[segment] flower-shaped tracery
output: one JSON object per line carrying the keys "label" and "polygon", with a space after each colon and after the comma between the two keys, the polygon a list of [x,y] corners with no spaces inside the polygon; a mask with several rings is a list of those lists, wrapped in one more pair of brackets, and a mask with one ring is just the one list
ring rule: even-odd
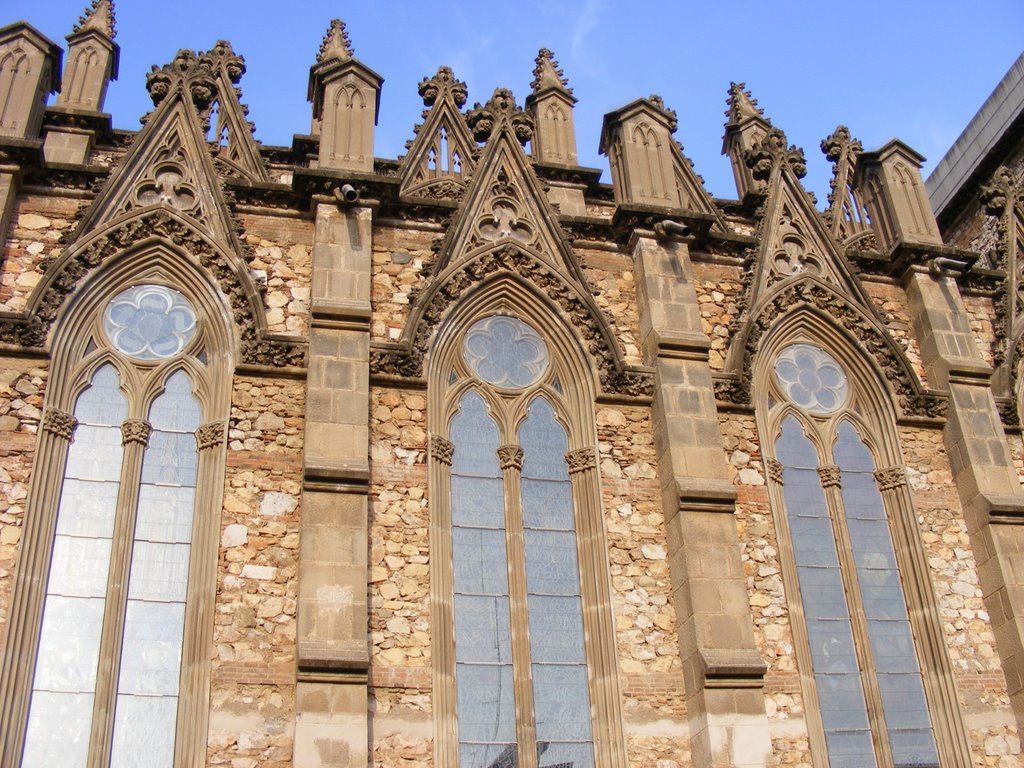
{"label": "flower-shaped tracery", "polygon": [[464,359],[474,373],[492,385],[509,388],[521,388],[537,382],[547,369],[549,362],[548,347],[534,329],[519,319],[505,316],[492,316],[475,323],[466,334],[463,349]]}
{"label": "flower-shaped tracery", "polygon": [[808,344],[794,344],[783,350],[775,364],[775,373],[779,384],[786,396],[801,408],[812,413],[827,414],[837,411],[846,401],[849,387],[846,375],[837,361],[822,349]]}
{"label": "flower-shaped tracery", "polygon": [[191,305],[183,295],[166,287],[157,285],[143,285],[130,288],[117,295],[110,303],[104,315],[104,330],[113,345],[123,353],[140,360],[156,360],[170,357],[181,351],[194,336],[196,328],[196,315]]}

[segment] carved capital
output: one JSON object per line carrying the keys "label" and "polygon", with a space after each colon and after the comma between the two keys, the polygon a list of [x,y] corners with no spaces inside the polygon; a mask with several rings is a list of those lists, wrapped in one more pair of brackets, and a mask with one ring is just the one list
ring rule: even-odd
{"label": "carved capital", "polygon": [[841,469],[835,465],[825,465],[818,468],[818,472],[823,488],[841,487]]}
{"label": "carved capital", "polygon": [[593,446],[569,451],[565,454],[565,458],[568,464],[568,471],[570,475],[594,469],[596,466],[596,452]]}
{"label": "carved capital", "polygon": [[203,425],[196,429],[195,434],[198,450],[201,451],[221,445],[225,436],[226,424],[224,421],[215,421]]}
{"label": "carved capital", "polygon": [[69,442],[73,441],[74,433],[79,421],[71,414],[53,407],[45,408],[42,424],[44,431]]}
{"label": "carved capital", "polygon": [[879,469],[874,472],[874,477],[880,491],[883,492],[899,488],[906,485],[907,481],[905,467],[901,466],[892,467]]}
{"label": "carved capital", "polygon": [[784,485],[784,466],[779,460],[769,457],[764,460],[769,480],[781,486]]}
{"label": "carved capital", "polygon": [[498,448],[497,452],[500,466],[502,470],[514,468],[521,471],[523,465],[524,451],[520,446],[514,445],[505,445]]}
{"label": "carved capital", "polygon": [[433,458],[446,465],[451,466],[453,460],[454,444],[450,441],[438,435],[430,434],[430,452]]}
{"label": "carved capital", "polygon": [[126,446],[131,443],[138,443],[144,447],[148,446],[149,437],[152,431],[152,426],[148,421],[140,419],[127,419],[121,424],[122,438],[122,444]]}

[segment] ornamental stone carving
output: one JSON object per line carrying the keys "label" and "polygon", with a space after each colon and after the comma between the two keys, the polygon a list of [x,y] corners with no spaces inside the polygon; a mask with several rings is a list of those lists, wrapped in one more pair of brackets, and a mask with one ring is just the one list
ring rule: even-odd
{"label": "ornamental stone carving", "polygon": [[476,104],[466,115],[466,120],[476,140],[482,143],[488,140],[501,120],[508,120],[516,139],[524,145],[532,139],[534,127],[533,118],[517,105],[511,90],[504,88],[497,88],[486,105]]}
{"label": "ornamental stone carving", "polygon": [[842,296],[819,283],[801,279],[776,293],[757,310],[756,319],[749,325],[744,343],[742,367],[735,379],[716,379],[715,384],[716,397],[724,401],[739,404],[749,404],[753,361],[764,335],[780,317],[792,314],[799,305],[806,304],[819,310],[834,321],[836,325],[851,332],[860,348],[877,362],[893,391],[902,410],[908,415],[941,418],[945,417],[948,405],[946,397],[922,390],[905,356],[896,346],[894,341]]}
{"label": "ornamental stone carving", "polygon": [[139,444],[144,447],[148,446],[149,440],[152,430],[152,426],[148,421],[140,419],[127,419],[121,424],[122,440],[122,445],[126,446],[133,443]]}
{"label": "ornamental stone carving", "polygon": [[498,447],[497,452],[501,470],[512,469],[521,470],[523,465],[524,453],[523,449],[519,446],[515,445],[507,445]]}
{"label": "ornamental stone carving", "polygon": [[411,344],[407,347],[371,350],[371,370],[378,374],[403,378],[418,378],[422,376],[423,364],[433,331],[440,323],[448,308],[462,298],[466,292],[492,274],[506,272],[534,286],[561,309],[570,325],[575,328],[588,351],[596,358],[601,384],[606,391],[633,398],[647,398],[653,396],[653,375],[650,371],[627,369],[613,351],[614,336],[608,329],[610,322],[599,309],[576,291],[556,273],[513,245],[505,245],[469,262],[426,296]]}
{"label": "ornamental stone carving", "polygon": [[781,486],[784,485],[784,465],[778,460],[771,457],[765,458],[765,465],[769,480]]}
{"label": "ornamental stone carving", "polygon": [[305,365],[306,343],[288,339],[268,338],[256,319],[262,311],[258,292],[253,284],[248,290],[239,278],[239,274],[224,254],[193,228],[166,210],[157,210],[143,216],[131,219],[109,230],[75,253],[73,258],[65,261],[27,317],[0,321],[0,341],[35,348],[44,346],[49,327],[59,312],[66,298],[94,268],[139,242],[154,237],[163,238],[198,258],[202,267],[210,272],[230,304],[241,342],[242,359],[245,363],[275,367],[300,367]]}
{"label": "ornamental stone carving", "polygon": [[896,489],[905,486],[907,482],[905,467],[901,466],[878,469],[873,473],[879,490],[883,492]]}
{"label": "ornamental stone carving", "polygon": [[596,465],[596,450],[592,446],[568,451],[565,456],[568,466],[568,471],[570,475],[595,469]]}
{"label": "ornamental stone carving", "polygon": [[818,472],[823,488],[837,487],[841,487],[842,477],[842,473],[840,467],[833,465],[825,465],[818,467]]}
{"label": "ornamental stone carving", "polygon": [[797,178],[803,178],[806,174],[806,159],[802,149],[788,144],[785,133],[777,128],[771,128],[765,136],[751,149],[745,153],[745,162],[755,180],[763,185],[768,181],[776,164],[784,162],[788,165]]}
{"label": "ornamental stone carving", "polygon": [[44,431],[57,437],[68,441],[72,441],[78,421],[73,415],[57,408],[53,407],[47,407],[44,412],[42,424]]}
{"label": "ornamental stone carving", "polygon": [[430,452],[432,457],[446,465],[451,466],[453,460],[454,448],[454,444],[450,441],[436,434],[430,434]]}
{"label": "ornamental stone carving", "polygon": [[222,445],[226,431],[226,423],[223,421],[215,421],[203,425],[196,429],[195,434],[198,450],[202,451]]}

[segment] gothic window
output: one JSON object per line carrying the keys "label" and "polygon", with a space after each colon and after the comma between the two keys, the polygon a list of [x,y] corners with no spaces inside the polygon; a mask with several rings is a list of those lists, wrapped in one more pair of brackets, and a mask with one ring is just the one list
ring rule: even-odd
{"label": "gothic window", "polygon": [[[596,601],[594,573],[604,573],[603,550],[583,545],[601,528],[592,485],[596,482],[595,446],[572,449],[588,431],[578,426],[580,403],[569,402],[578,388],[562,386],[569,371],[554,346],[520,317],[496,313],[475,322],[451,345],[456,352],[443,357],[444,417],[432,441],[435,493],[435,605],[439,608],[434,637],[441,666],[437,672],[435,715],[453,726],[438,739],[438,763],[466,768],[594,766],[613,753],[620,725],[593,719],[618,693],[599,672],[611,649],[610,617],[585,608]],[[611,757],[604,764],[619,765],[621,757]]]}
{"label": "gothic window", "polygon": [[933,596],[907,587],[909,568],[924,566],[902,468],[880,465],[876,457],[883,453],[876,393],[866,394],[841,363],[815,343],[790,343],[777,353],[766,381],[770,444],[766,444],[786,588],[794,618],[792,625],[803,682],[814,764],[834,768],[920,768],[940,765],[940,751],[958,749],[933,721],[943,724],[949,719],[934,712],[948,704],[936,661],[922,657],[922,648],[938,638]]}
{"label": "gothic window", "polygon": [[4,704],[3,750],[22,755],[21,765],[184,767],[205,751],[212,615],[207,614],[214,590],[225,424],[212,418],[226,413],[226,338],[211,317],[210,297],[173,290],[150,276],[118,291],[99,288],[71,309],[55,335],[54,382],[48,393],[37,456],[38,468],[29,501],[0,689]]}

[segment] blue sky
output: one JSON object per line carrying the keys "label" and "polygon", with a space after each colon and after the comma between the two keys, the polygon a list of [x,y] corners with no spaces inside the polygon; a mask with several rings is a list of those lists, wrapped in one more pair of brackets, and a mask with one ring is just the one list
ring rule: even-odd
{"label": "blue sky", "polygon": [[[636,2],[630,7],[612,0],[485,2],[291,2],[241,2],[118,0],[117,41],[121,47],[120,77],[109,90],[106,106],[117,127],[134,128],[151,105],[143,84],[150,65],[168,63],[179,48],[208,50],[217,39],[227,39],[246,59],[248,72],[240,83],[260,140],[267,144],[290,144],[292,134],[309,132],[310,106],[305,100],[308,71],[332,16],[345,20],[358,58],[385,78],[375,152],[384,158],[400,155],[422,110],[416,84],[445,63],[469,86],[469,103],[486,100],[496,86],[510,87],[521,104],[527,93],[538,48],[552,48],[578,98],[575,121],[581,164],[608,169],[597,148],[603,114],[638,98],[657,92],[679,115],[678,138],[714,196],[736,196],[728,160],[720,155],[725,96],[730,81],[745,81],[770,119],[808,154],[807,183],[823,205],[831,170],[818,145],[841,122],[871,150],[896,135],[926,156],[926,177],[1022,50],[1024,13],[1022,0],[863,0],[857,3],[791,2]],[[89,0],[5,0],[0,8],[0,25],[24,19],[60,45]]]}

